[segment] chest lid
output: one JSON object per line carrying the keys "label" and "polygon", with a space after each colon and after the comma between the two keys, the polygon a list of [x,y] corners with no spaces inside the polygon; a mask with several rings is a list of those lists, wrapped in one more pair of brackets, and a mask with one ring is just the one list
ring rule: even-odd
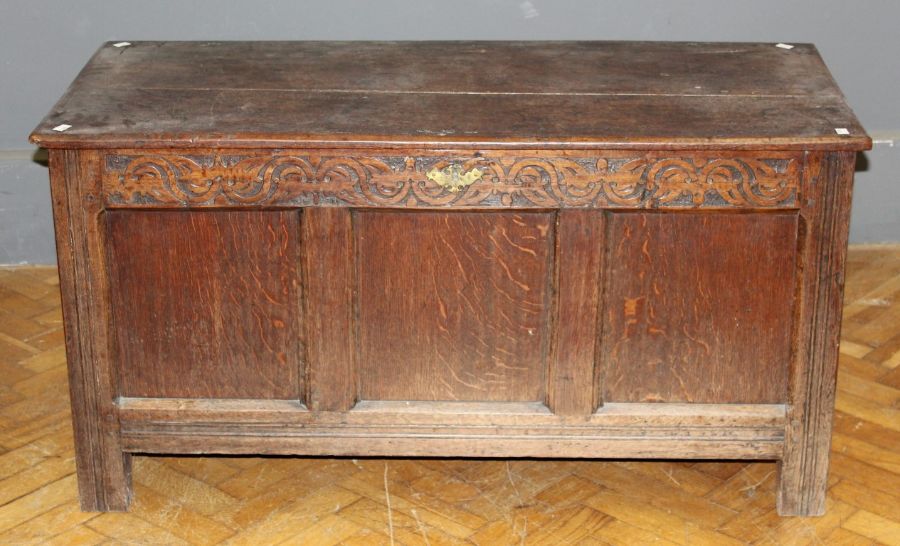
{"label": "chest lid", "polygon": [[104,43],[31,136],[32,142],[50,148],[185,147],[405,147],[669,149],[796,149],[857,150],[870,148],[872,142],[854,115],[813,45],[796,43],[791,49],[763,43],[583,42],[133,42],[128,45]]}

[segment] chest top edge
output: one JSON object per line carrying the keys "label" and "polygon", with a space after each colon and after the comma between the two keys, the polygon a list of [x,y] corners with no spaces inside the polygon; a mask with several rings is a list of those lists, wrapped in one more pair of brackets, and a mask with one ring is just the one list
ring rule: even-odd
{"label": "chest top edge", "polygon": [[862,150],[872,145],[814,46],[802,43],[789,50],[761,43],[631,42],[134,42],[102,45],[30,137],[36,145],[60,148],[162,147],[407,147],[420,149],[447,147],[577,149],[801,149]]}

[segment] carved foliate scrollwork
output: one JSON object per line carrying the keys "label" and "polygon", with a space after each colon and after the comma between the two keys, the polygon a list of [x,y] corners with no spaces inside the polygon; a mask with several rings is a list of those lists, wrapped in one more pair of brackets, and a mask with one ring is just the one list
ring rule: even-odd
{"label": "carved foliate scrollwork", "polygon": [[[725,207],[796,207],[799,180],[799,160],[795,157],[652,156],[581,158],[557,157],[429,157],[322,155],[281,153],[218,155],[124,154],[109,155],[105,164],[104,189],[109,206],[171,206],[182,207],[266,205],[301,206],[312,204],[399,207],[586,207],[590,208]],[[464,172],[479,171],[481,178],[454,192],[440,185],[427,174],[451,168]]]}

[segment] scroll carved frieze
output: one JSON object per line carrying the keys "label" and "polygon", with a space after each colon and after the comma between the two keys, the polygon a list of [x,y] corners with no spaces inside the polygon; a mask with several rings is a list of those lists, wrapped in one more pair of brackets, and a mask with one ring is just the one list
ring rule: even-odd
{"label": "scroll carved frieze", "polygon": [[[798,156],[757,157],[753,156],[658,156],[562,157],[431,157],[322,155],[279,153],[181,155],[163,154],[115,154],[106,156],[103,185],[108,207],[301,206],[319,204],[338,206],[384,207],[583,207],[587,208],[730,207],[796,207],[800,168]],[[464,188],[453,192],[434,181],[427,173],[452,166],[464,173],[477,168],[482,177]]]}

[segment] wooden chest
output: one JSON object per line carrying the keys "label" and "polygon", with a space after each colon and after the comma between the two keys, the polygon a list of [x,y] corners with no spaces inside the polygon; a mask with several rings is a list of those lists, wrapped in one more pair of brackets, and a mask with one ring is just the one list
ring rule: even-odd
{"label": "wooden chest", "polygon": [[82,507],[87,510],[125,510],[129,504],[131,453],[768,459],[779,462],[781,514],[815,515],[824,510],[848,221],[855,154],[871,144],[812,45],[584,42],[480,43],[138,42],[103,45],[30,139],[50,150],[50,167]]}

